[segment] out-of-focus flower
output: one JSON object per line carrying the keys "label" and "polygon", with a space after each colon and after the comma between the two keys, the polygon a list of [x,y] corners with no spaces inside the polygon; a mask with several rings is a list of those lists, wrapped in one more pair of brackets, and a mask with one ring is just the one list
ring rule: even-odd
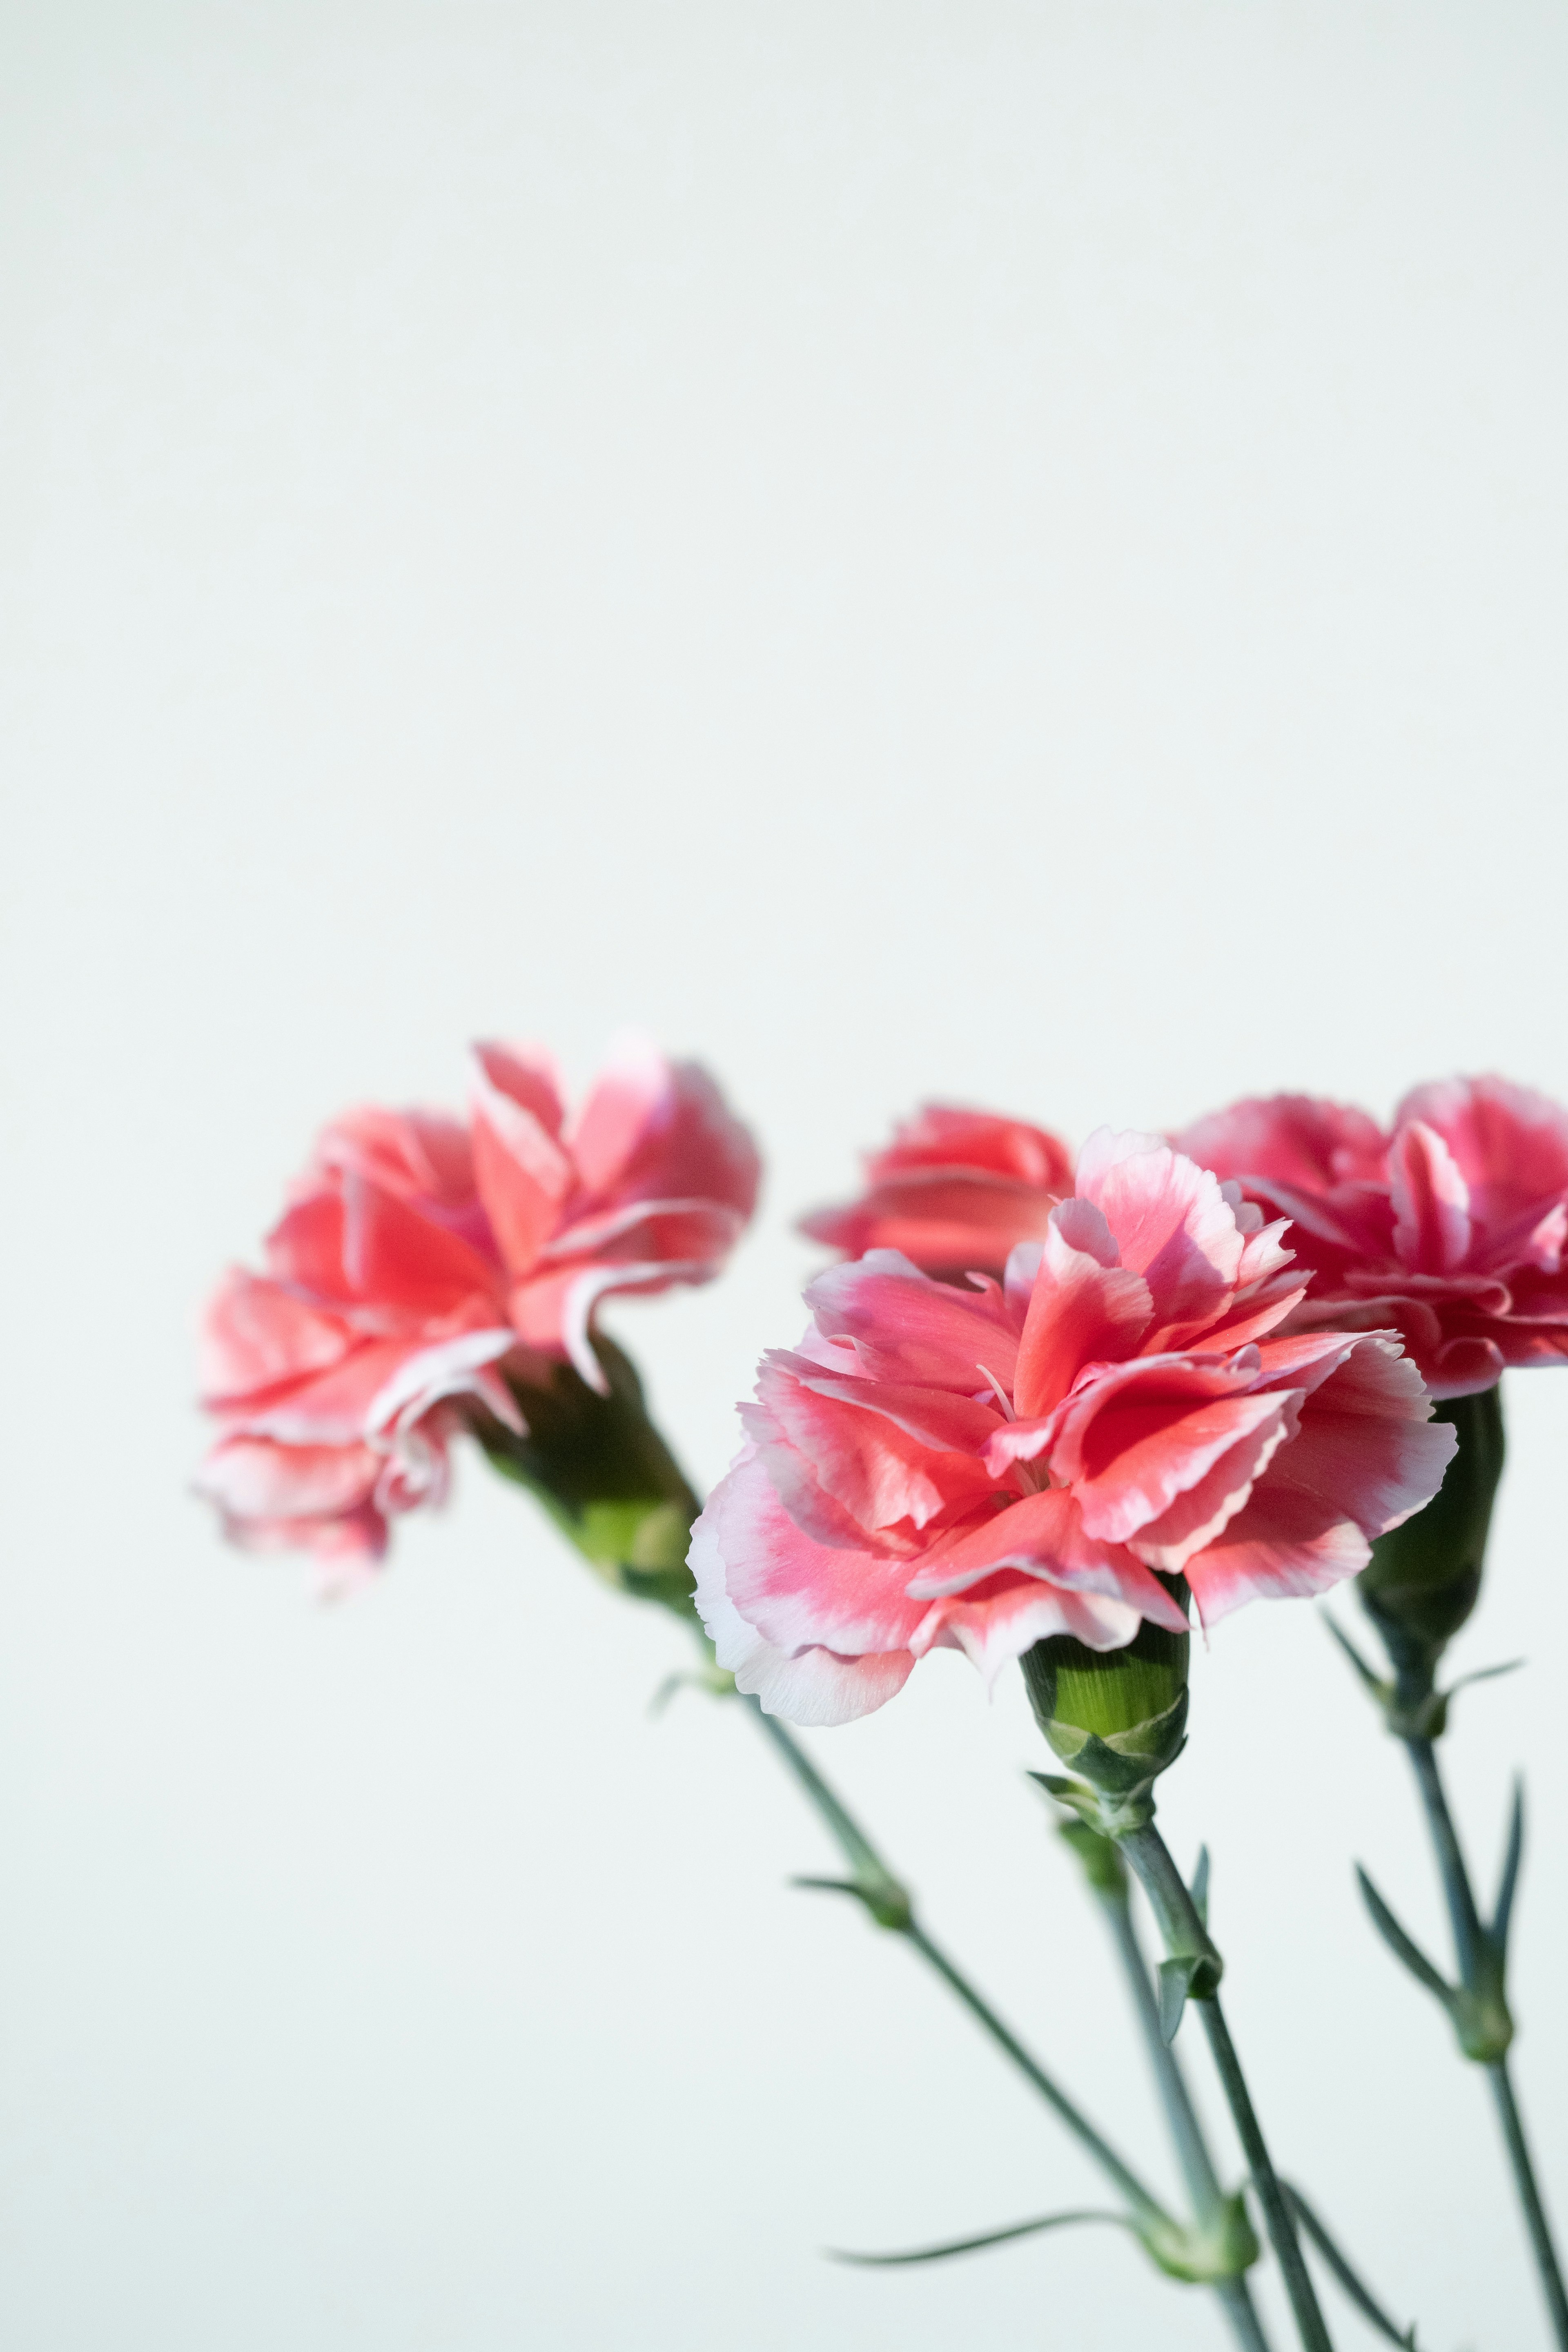
{"label": "out-of-focus flower", "polygon": [[634,1041],[622,1049],[570,1123],[551,1064],[537,1052],[480,1046],[471,1125],[425,1111],[353,1110],[329,1125],[266,1246],[266,1273],[230,1272],[207,1307],[203,1337],[203,1402],[222,1432],[197,1478],[236,1539],[255,1547],[301,1546],[317,1553],[331,1579],[350,1579],[384,1551],[390,1517],[445,1493],[448,1444],[476,1407],[522,1434],[518,1391],[547,1385],[563,1358],[601,1395],[608,1387],[594,1342],[594,1313],[605,1296],[703,1281],[717,1274],[754,1205],[759,1163],[750,1139],[704,1073]]}
{"label": "out-of-focus flower", "polygon": [[930,1105],[899,1128],[890,1145],[866,1159],[867,1190],[855,1202],[818,1211],[802,1221],[805,1233],[852,1256],[875,1247],[897,1249],[928,1274],[951,1278],[976,1271],[1000,1275],[1016,1243],[1043,1237],[1052,1206],[1072,1190],[1072,1155],[1057,1136],[1022,1121],[971,1109]]}
{"label": "out-of-focus flower", "polygon": [[1128,1644],[1143,1620],[1182,1633],[1185,1613],[1166,1581],[1183,1574],[1205,1620],[1257,1597],[1320,1592],[1365,1565],[1372,1538],[1421,1507],[1438,1486],[1455,1436],[1434,1423],[1419,1375],[1391,1337],[1328,1329],[1283,1339],[1275,1329],[1303,1295],[1281,1232],[1211,1175],[1152,1137],[1098,1134],[1080,1155],[1074,1195],[1051,1210],[1044,1239],[1014,1249],[1002,1284],[981,1276],[966,1289],[937,1282],[889,1249],[828,1271],[805,1294],[814,1319],[798,1349],[763,1358],[754,1405],[741,1408],[750,1440],[697,1524],[690,1555],[700,1608],[721,1664],[769,1709],[801,1722],[841,1722],[885,1703],[931,1646],[962,1647],[987,1675],[1047,1636],[1069,1634],[1095,1651]]}
{"label": "out-of-focus flower", "polygon": [[1568,1112],[1545,1098],[1496,1076],[1423,1085],[1404,1099],[1387,1133],[1360,1111],[1301,1095],[1244,1101],[1194,1124],[1174,1139],[1177,1147],[1224,1179],[1234,1179],[1265,1213],[1289,1217],[1298,1261],[1316,1277],[1291,1327],[1396,1328],[1436,1397],[1448,1400],[1493,1387],[1504,1369],[1568,1360]]}

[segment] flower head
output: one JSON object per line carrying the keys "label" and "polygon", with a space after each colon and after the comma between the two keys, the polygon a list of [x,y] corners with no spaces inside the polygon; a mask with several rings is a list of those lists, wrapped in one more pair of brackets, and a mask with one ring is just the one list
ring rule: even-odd
{"label": "flower head", "polygon": [[750,1441],[697,1523],[690,1557],[700,1609],[722,1664],[771,1710],[803,1722],[841,1722],[883,1704],[932,1646],[961,1647],[988,1675],[1045,1637],[1065,1633],[1099,1651],[1126,1645],[1143,1620],[1180,1633],[1186,1616],[1168,1580],[1182,1574],[1208,1621],[1254,1597],[1319,1592],[1365,1565],[1372,1538],[1421,1507],[1437,1487],[1454,1443],[1394,1339],[1350,1329],[1277,1335],[1304,1291],[1281,1233],[1211,1174],[1152,1137],[1100,1132],[1080,1155],[1073,1194],[1050,1209],[1043,1239],[1014,1247],[1002,1282],[976,1275],[965,1289],[934,1280],[900,1253],[882,1248],[821,1276],[805,1293],[814,1318],[798,1348],[763,1358],[754,1403],[741,1409]]}
{"label": "flower head", "polygon": [[563,1358],[601,1394],[607,1384],[592,1340],[595,1314],[604,1297],[707,1280],[719,1271],[753,1208],[760,1164],[750,1139],[704,1072],[632,1040],[603,1075],[574,1119],[567,1120],[552,1065],[537,1050],[479,1046],[470,1121],[422,1111],[353,1110],[328,1126],[267,1245],[264,1275],[231,1270],[208,1305],[203,1334],[203,1402],[222,1431],[197,1478],[236,1538],[253,1547],[305,1546],[339,1579],[357,1573],[384,1551],[390,1517],[445,1492],[449,1443],[476,1406],[521,1431],[515,1385],[545,1379]]}
{"label": "flower head", "polygon": [[1194,1124],[1175,1139],[1178,1148],[1240,1188],[1266,1214],[1288,1216],[1299,1261],[1315,1278],[1291,1327],[1395,1328],[1437,1398],[1454,1398],[1492,1387],[1505,1368],[1568,1360],[1568,1110],[1496,1076],[1424,1085],[1404,1098],[1387,1132],[1363,1112],[1300,1095],[1244,1101]]}
{"label": "flower head", "polygon": [[801,1222],[804,1232],[852,1256],[875,1247],[896,1248],[928,1273],[951,1277],[976,1270],[1000,1275],[1016,1242],[1043,1237],[1052,1206],[1072,1189],[1072,1155],[1056,1135],[1019,1120],[970,1109],[929,1105],[897,1129],[890,1146],[866,1158],[867,1191],[854,1202],[817,1211]]}

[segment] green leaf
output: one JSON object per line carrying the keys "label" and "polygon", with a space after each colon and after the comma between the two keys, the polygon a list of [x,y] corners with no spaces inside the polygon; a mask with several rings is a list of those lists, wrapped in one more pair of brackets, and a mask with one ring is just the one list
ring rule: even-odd
{"label": "green leaf", "polygon": [[1179,2028],[1194,1978],[1205,1965],[1203,1956],[1184,1955],[1167,1958],[1159,1965],[1158,1977],[1160,2029],[1163,2039],[1168,2044],[1173,2042]]}
{"label": "green leaf", "polygon": [[1082,2223],[1111,2224],[1137,2233],[1127,2215],[1106,2210],[1072,2210],[1044,2216],[967,2238],[892,2253],[868,2253],[834,2248],[824,2250],[829,2259],[857,2266],[887,2267],[911,2265],[947,2259],[1057,2228]]}
{"label": "green leaf", "polygon": [[1415,2323],[1402,2332],[1363,2284],[1314,2210],[1295,2187],[1282,2181],[1281,2186],[1300,2224],[1354,2306],[1386,2340],[1408,2352],[1418,2352]]}
{"label": "green leaf", "polygon": [[1508,1842],[1499,1893],[1490,1930],[1491,1938],[1500,1959],[1506,1956],[1513,1906],[1521,1859],[1524,1823],[1522,1782],[1515,1779]]}
{"label": "green leaf", "polygon": [[1367,1692],[1381,1706],[1384,1706],[1392,1696],[1392,1685],[1371,1666],[1327,1607],[1323,1605],[1319,1612],[1321,1618],[1352,1665]]}
{"label": "green leaf", "polygon": [[1450,2011],[1457,1994],[1395,1918],[1360,1864],[1355,1865],[1361,1892],[1373,1923],[1387,1946],[1416,1979]]}
{"label": "green leaf", "polygon": [[1210,1851],[1205,1844],[1201,1846],[1190,1889],[1194,1906],[1206,1929],[1208,1922],[1208,1892],[1210,1874]]}

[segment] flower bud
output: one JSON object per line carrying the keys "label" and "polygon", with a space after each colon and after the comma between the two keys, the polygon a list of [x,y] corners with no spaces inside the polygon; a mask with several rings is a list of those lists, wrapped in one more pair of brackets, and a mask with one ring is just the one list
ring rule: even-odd
{"label": "flower bud", "polygon": [[607,1383],[607,1392],[597,1391],[567,1362],[557,1363],[545,1381],[511,1384],[526,1426],[521,1435],[487,1416],[475,1423],[475,1433],[495,1469],[530,1488],[591,1565],[614,1586],[634,1597],[658,1601],[690,1620],[692,1580],[685,1561],[691,1525],[700,1506],[646,1411],[640,1381],[630,1360],[600,1333],[592,1341]]}
{"label": "flower bud", "polygon": [[1054,1752],[1089,1786],[1079,1794],[1064,1793],[1072,1784],[1049,1783],[1061,1801],[1074,1804],[1095,1827],[1113,1836],[1152,1817],[1150,1791],[1155,1779],[1175,1761],[1184,1744],[1190,1638],[1144,1622],[1133,1641],[1121,1649],[1098,1653],[1065,1635],[1037,1643],[1020,1661],[1036,1718]]}
{"label": "flower bud", "polygon": [[1467,1621],[1477,1601],[1494,1497],[1504,1462],[1504,1433],[1500,1384],[1481,1392],[1438,1402],[1432,1418],[1454,1425],[1459,1441],[1438,1492],[1417,1514],[1373,1541],[1372,1561],[1357,1579],[1362,1602],[1384,1638],[1397,1669],[1430,1677],[1447,1643]]}

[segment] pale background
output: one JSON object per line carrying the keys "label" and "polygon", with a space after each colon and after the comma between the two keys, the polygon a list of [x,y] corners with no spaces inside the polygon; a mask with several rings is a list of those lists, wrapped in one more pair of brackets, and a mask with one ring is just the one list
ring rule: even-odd
{"label": "pale background", "polygon": [[[9,0],[3,30],[6,761],[5,1567],[0,1654],[0,2338],[22,2352],[772,2352],[1219,2345],[1213,2310],[1104,2233],[1039,2242],[924,2274],[847,2274],[816,2250],[961,2232],[1100,2193],[1077,2153],[900,1948],[785,1877],[832,1857],[746,1722],[693,1696],[648,1719],[679,1631],[606,1598],[520,1499],[466,1460],[451,1511],[406,1527],[374,1593],[322,1613],[294,1565],[232,1554],[189,1494],[193,1313],[221,1263],[252,1250],[319,1118],[352,1098],[457,1100],[470,1034],[543,1033],[580,1081],[628,1016],[719,1070],[770,1158],[763,1215],[723,1286],[616,1317],[695,1470],[719,1472],[755,1352],[797,1328],[798,1211],[850,1186],[857,1150],[933,1092],[1089,1128],[1179,1121],[1245,1090],[1296,1083],[1386,1108],[1415,1078],[1490,1065],[1568,1095],[1563,998],[1568,18],[1549,5],[998,0],[178,5]],[[1357,1914],[1352,1853],[1442,1948],[1409,1789],[1308,1609],[1281,1605],[1226,1624],[1196,1675],[1195,1739],[1164,1801],[1177,1850],[1211,1839],[1234,2021],[1276,2142],[1437,2352],[1544,2342],[1479,2084]],[[924,1895],[930,1918],[1127,2143],[1166,2169],[1095,1920],[1020,1775],[1037,1753],[1019,1696],[940,1658],[888,1712],[819,1746]],[[1557,2212],[1568,2221],[1562,1715],[1550,1662],[1568,1636],[1554,1474],[1568,1431],[1568,1376],[1510,1383],[1514,1454],[1488,1600],[1461,1663],[1530,1653],[1533,1671],[1463,1701],[1450,1759],[1489,1882],[1514,1765],[1536,1792],[1518,1974],[1521,2080]]]}

